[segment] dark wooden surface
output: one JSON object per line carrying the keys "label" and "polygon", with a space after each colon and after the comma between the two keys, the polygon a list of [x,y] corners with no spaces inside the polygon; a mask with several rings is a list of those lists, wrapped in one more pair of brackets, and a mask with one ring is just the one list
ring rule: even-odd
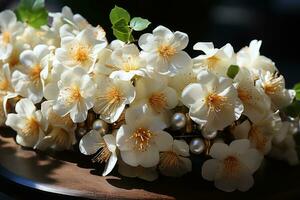
{"label": "dark wooden surface", "polygon": [[36,152],[29,149],[25,149],[17,145],[14,140],[13,133],[5,129],[0,129],[0,173],[2,177],[23,187],[38,192],[45,191],[39,195],[47,194],[56,195],[63,196],[61,195],[93,199],[209,199],[249,199],[266,197],[269,199],[300,199],[300,167],[291,167],[282,162],[266,161],[264,165],[256,175],[255,180],[255,186],[249,191],[245,193],[240,192],[226,193],[220,191],[214,188],[213,183],[205,181],[201,178],[201,161],[194,162],[193,172],[179,179],[165,177],[161,177],[157,180],[153,182],[148,182],[137,179],[122,177],[115,170],[112,176],[101,177],[102,167],[90,163],[88,158],[79,154],[70,152],[57,153],[49,152],[47,154],[40,152]]}

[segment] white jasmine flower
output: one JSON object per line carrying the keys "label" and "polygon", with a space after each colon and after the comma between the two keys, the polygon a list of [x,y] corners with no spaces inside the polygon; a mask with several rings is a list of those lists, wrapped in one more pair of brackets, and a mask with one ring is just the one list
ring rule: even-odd
{"label": "white jasmine flower", "polygon": [[121,126],[117,132],[116,139],[118,148],[119,148],[122,160],[127,164],[131,166],[136,167],[140,165],[147,168],[156,166],[159,162],[159,152],[168,150],[171,145],[173,140],[171,135],[162,130],[166,128],[166,124],[157,116],[152,114],[146,106],[134,106],[127,109],[125,114],[125,118],[126,124]]}
{"label": "white jasmine flower", "polygon": [[296,150],[296,143],[293,134],[292,128],[292,124],[291,123],[286,121],[282,123],[282,127],[279,132],[273,139],[272,144],[272,148],[269,154],[272,157],[276,159],[281,160],[287,161],[290,165],[297,165],[299,162],[298,154]]}
{"label": "white jasmine flower", "polygon": [[246,191],[250,189],[254,185],[254,180],[252,175],[259,167],[264,157],[255,149],[250,148],[250,144],[248,140],[243,139],[241,140],[234,140],[229,146],[223,143],[214,143],[210,150],[209,155],[213,158],[208,160],[203,164],[202,169],[202,174],[203,178],[209,181],[214,181],[215,186],[219,189],[226,192],[231,192],[235,190]]}
{"label": "white jasmine flower", "polygon": [[9,65],[9,66],[12,72],[16,69],[22,69],[23,66],[22,65],[20,61],[20,55],[23,51],[27,49],[26,45],[25,45],[17,40],[18,41],[15,41],[12,47],[12,49],[8,56],[4,57],[6,58],[1,61],[4,63],[10,64]]}
{"label": "white jasmine flower", "polygon": [[1,67],[0,72],[0,94],[5,95],[9,92],[13,92],[14,90],[11,83],[11,74],[10,69],[8,64],[1,65],[0,63]]}
{"label": "white jasmine flower", "polygon": [[240,139],[249,139],[252,147],[253,147],[260,151],[261,153],[266,154],[270,151],[272,144],[272,138],[277,135],[282,125],[280,117],[278,112],[274,113],[270,113],[268,116],[261,120],[254,123],[251,123],[247,120],[246,120],[240,124],[233,128],[232,132],[235,138]]}
{"label": "white jasmine flower", "polygon": [[165,80],[161,79],[152,79],[148,78],[144,77],[146,78],[140,78],[136,80],[135,86],[137,93],[136,100],[134,101],[138,103],[143,102],[147,104],[147,105],[157,113],[160,113],[166,110],[173,109],[178,103],[178,97],[176,91],[172,88],[167,86],[167,82]]}
{"label": "white jasmine flower", "polygon": [[88,71],[92,68],[96,60],[97,55],[102,49],[106,47],[107,43],[103,41],[100,41],[95,38],[94,33],[91,29],[85,29],[76,35],[71,35],[63,37],[61,41],[61,48],[56,49],[55,55],[57,60],[67,67],[80,67]]}
{"label": "white jasmine flower", "polygon": [[43,96],[43,89],[40,75],[43,68],[42,61],[43,58],[50,53],[48,46],[44,45],[38,45],[32,50],[26,50],[22,52],[20,56],[20,60],[23,65],[23,69],[15,70],[12,75],[12,83],[14,87],[16,92],[22,96],[30,99],[34,103],[38,103],[42,100]]}
{"label": "white jasmine flower", "polygon": [[271,106],[271,102],[269,97],[264,93],[263,89],[255,85],[255,82],[252,77],[249,70],[246,68],[240,68],[240,70],[236,76],[234,80],[236,88],[237,88],[238,94],[239,99],[242,101],[244,108],[243,114],[247,116],[252,122],[257,122],[261,120],[266,115],[270,112]]}
{"label": "white jasmine flower", "polygon": [[168,150],[161,153],[160,154],[160,160],[159,169],[162,174],[166,176],[178,177],[183,175],[188,172],[192,171],[192,163],[190,159],[188,158],[189,154],[189,145],[183,140],[174,140],[172,145]]}
{"label": "white jasmine flower", "polygon": [[37,142],[44,136],[44,132],[47,128],[47,124],[43,117],[41,112],[40,110],[36,110],[36,108],[32,102],[28,99],[22,99],[15,105],[16,114],[12,113],[8,114],[7,116],[6,125],[9,126],[17,132],[16,140],[18,144],[19,144],[26,147],[34,147]]}
{"label": "white jasmine flower", "polygon": [[116,71],[112,72],[110,76],[112,78],[117,78],[123,80],[131,80],[135,75],[140,76],[144,76],[145,74],[145,68],[146,62],[140,57],[140,53],[138,48],[134,44],[130,44],[118,49],[114,50],[111,56],[112,63],[113,65],[116,69]]}
{"label": "white jasmine flower", "polygon": [[245,67],[249,69],[251,73],[255,73],[259,72],[257,70],[269,71],[269,72],[273,73],[278,70],[277,69],[274,62],[268,58],[264,56],[260,55],[260,51],[259,50],[261,46],[262,42],[260,39],[260,41],[256,40],[252,40],[250,43],[249,47],[245,47],[238,52],[237,55],[237,65],[241,67]]}
{"label": "white jasmine flower", "polygon": [[219,78],[215,75],[207,71],[203,70],[198,75],[198,83],[194,83],[190,84],[183,90],[182,95],[182,100],[183,104],[189,108],[189,114],[192,120],[198,124],[203,126],[208,131],[223,130],[227,126],[231,124],[240,117],[243,111],[243,106],[238,96],[237,91],[232,84],[232,80],[228,78],[222,77]]}
{"label": "white jasmine flower", "polygon": [[260,77],[258,81],[257,79],[257,85],[263,88],[265,93],[271,98],[273,106],[276,108],[274,109],[279,109],[285,107],[290,104],[293,100],[295,96],[295,92],[296,91],[292,90],[285,89],[285,81],[283,76],[276,73],[271,73],[268,71],[260,74]]}
{"label": "white jasmine flower", "polygon": [[93,98],[95,91],[95,84],[86,72],[86,71],[81,68],[76,67],[63,72],[61,79],[58,83],[58,87],[59,91],[57,91],[54,87],[53,90],[49,89],[48,92],[53,93],[48,96],[53,96],[57,95],[53,108],[53,110],[61,116],[65,116],[65,115],[69,114],[73,122],[76,123],[82,122],[86,120],[88,110],[93,107],[94,103]]}
{"label": "white jasmine flower", "polygon": [[96,80],[97,75],[101,75],[100,76],[104,75],[109,76],[112,72],[116,70],[117,69],[113,66],[111,57],[112,51],[111,49],[105,48],[103,50],[98,53],[96,61],[94,65],[93,70],[94,79]]}
{"label": "white jasmine flower", "polygon": [[135,89],[130,81],[126,81],[115,79],[108,78],[104,76],[105,77],[98,77],[97,82],[98,87],[95,94],[94,99],[95,97],[95,103],[93,109],[95,113],[100,114],[100,118],[104,120],[109,123],[112,123],[117,121],[125,108],[125,106],[129,104],[134,100],[135,96]]}
{"label": "white jasmine flower", "polygon": [[152,167],[146,168],[141,166],[133,167],[129,165],[128,165],[121,160],[119,160],[118,165],[118,172],[123,176],[133,178],[137,177],[138,178],[148,181],[153,181],[157,179],[158,178],[158,174],[156,168],[157,167]]}
{"label": "white jasmine flower", "polygon": [[112,134],[107,134],[102,137],[99,132],[95,131],[96,130],[92,130],[84,136],[82,138],[79,144],[79,148],[82,154],[89,155],[95,154],[98,150],[102,150],[98,153],[96,155],[93,159],[94,162],[98,162],[102,163],[105,162],[106,164],[104,171],[102,175],[105,176],[110,173],[113,169],[117,161],[117,156],[116,149],[117,151],[116,143],[116,139],[114,135]]}
{"label": "white jasmine flower", "polygon": [[193,49],[202,51],[206,54],[200,55],[197,57],[193,59],[194,63],[194,67],[200,69],[200,70],[205,69],[210,71],[219,76],[226,76],[227,70],[230,65],[235,64],[235,54],[233,48],[229,43],[224,46],[220,49],[214,48],[214,47],[213,43],[209,42],[199,42],[194,45]]}
{"label": "white jasmine flower", "polygon": [[0,33],[1,31],[0,40],[0,60],[4,60],[8,58],[11,55],[13,47],[13,44],[15,40],[17,35],[21,33],[23,29],[23,24],[20,22],[18,22],[16,17],[13,11],[9,10],[6,10],[0,13]]}
{"label": "white jasmine flower", "polygon": [[182,51],[187,46],[188,42],[188,35],[184,33],[177,31],[174,33],[170,31],[170,30],[163,26],[159,26],[153,30],[153,34],[147,33],[142,35],[139,40],[139,45],[142,49],[143,56],[144,56],[148,63],[148,68],[157,72],[161,74],[173,76],[181,69],[186,67],[191,66],[192,62],[190,57],[186,52]]}

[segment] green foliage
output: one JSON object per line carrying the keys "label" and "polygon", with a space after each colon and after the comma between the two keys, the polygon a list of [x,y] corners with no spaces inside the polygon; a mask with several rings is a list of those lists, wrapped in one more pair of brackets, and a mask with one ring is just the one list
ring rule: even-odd
{"label": "green foliage", "polygon": [[134,41],[133,34],[132,36],[133,31],[141,31],[145,29],[149,26],[150,22],[146,19],[144,19],[140,17],[135,17],[131,19],[130,14],[124,9],[120,7],[116,6],[111,10],[109,17],[112,24],[113,33],[116,38],[124,42],[132,42]]}
{"label": "green foliage", "polygon": [[39,28],[43,25],[47,24],[48,22],[48,13],[46,9],[45,8],[45,4],[44,0],[21,0],[15,12],[17,16],[18,20],[19,20],[26,23],[35,28]]}
{"label": "green foliage", "polygon": [[230,65],[227,71],[227,76],[231,78],[232,79],[234,79],[237,74],[239,71],[239,66],[235,65]]}
{"label": "green foliage", "polygon": [[296,100],[300,100],[300,83],[298,83],[294,85],[293,89],[295,90],[296,94]]}

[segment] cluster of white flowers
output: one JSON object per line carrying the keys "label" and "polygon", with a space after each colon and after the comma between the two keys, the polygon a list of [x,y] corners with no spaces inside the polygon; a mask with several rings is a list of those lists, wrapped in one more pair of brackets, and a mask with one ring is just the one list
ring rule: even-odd
{"label": "cluster of white flowers", "polygon": [[[192,170],[188,140],[184,140],[173,135],[171,117],[178,111],[185,114],[188,122],[198,126],[196,136],[202,138],[201,132],[206,134],[217,133],[215,137],[229,137],[232,142],[228,145],[223,142],[207,139],[210,145],[206,145],[207,152],[212,158],[203,163],[202,172],[203,178],[215,182],[216,187],[225,191],[247,191],[253,184],[253,174],[259,167],[265,154],[296,164],[298,160],[293,137],[292,122],[287,121],[279,115],[281,109],[290,104],[294,99],[295,91],[286,89],[283,76],[279,74],[273,62],[259,53],[261,41],[253,40],[250,45],[236,53],[230,43],[219,49],[211,43],[201,42],[194,45],[194,50],[199,50],[202,54],[192,59],[184,50],[188,44],[188,35],[180,31],[173,32],[163,26],[159,26],[150,33],[143,34],[138,41],[138,45],[133,43],[128,44],[118,40],[108,43],[103,29],[99,26],[95,27],[89,24],[81,15],[75,14],[68,7],[64,7],[61,13],[50,13],[52,24],[36,29],[17,21],[15,14],[10,9],[0,13],[0,103],[0,126],[8,125],[17,132],[16,140],[20,145],[42,150],[49,148],[60,150],[70,149],[78,142],[81,153],[88,155],[96,154],[93,160],[107,164],[102,175],[108,175],[118,163],[120,174],[131,177],[137,177],[151,181],[158,177],[158,171],[165,176],[180,176]],[[93,116],[107,125],[104,131],[88,127],[89,116]],[[228,77],[227,72],[231,65],[239,65],[239,70],[234,78]],[[75,141],[77,130],[84,128],[89,131],[79,141]],[[179,129],[185,134],[185,129]]]}

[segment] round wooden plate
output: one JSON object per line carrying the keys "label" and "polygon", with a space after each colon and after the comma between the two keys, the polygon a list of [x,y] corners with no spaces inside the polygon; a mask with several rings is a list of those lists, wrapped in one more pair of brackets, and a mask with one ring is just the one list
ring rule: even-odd
{"label": "round wooden plate", "polygon": [[201,162],[194,162],[193,172],[183,177],[179,178],[160,177],[159,179],[153,182],[147,182],[139,179],[122,177],[115,170],[111,176],[101,177],[102,167],[90,163],[89,158],[74,152],[64,152],[57,154],[49,152],[47,154],[23,148],[15,143],[13,132],[7,129],[0,129],[0,171],[1,175],[18,184],[38,190],[63,195],[93,199],[204,199],[208,200],[213,199],[252,199],[258,197],[272,199],[299,199],[300,195],[300,166],[291,167],[282,162],[270,161],[265,161],[263,167],[255,174],[255,184],[252,189],[244,193],[240,192],[226,193],[215,189],[212,182],[207,182],[201,178]]}

